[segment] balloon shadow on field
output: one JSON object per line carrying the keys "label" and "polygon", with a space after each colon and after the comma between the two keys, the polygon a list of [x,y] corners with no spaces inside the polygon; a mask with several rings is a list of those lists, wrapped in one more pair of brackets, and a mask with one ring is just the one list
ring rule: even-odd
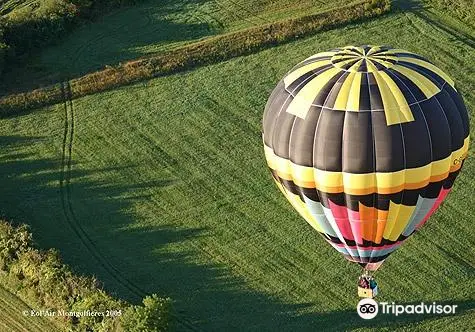
{"label": "balloon shadow on field", "polygon": [[[231,273],[227,265],[196,260],[195,240],[208,235],[209,228],[188,228],[172,223],[156,226],[134,227],[134,215],[131,211],[134,201],[150,199],[150,189],[157,190],[175,185],[175,179],[164,179],[125,186],[95,180],[98,174],[111,174],[126,167],[115,167],[87,171],[75,170],[73,165],[70,176],[71,196],[71,210],[63,207],[60,183],[62,161],[50,147],[55,144],[50,138],[13,136],[0,136],[0,209],[12,222],[29,224],[35,239],[41,248],[57,248],[64,260],[77,273],[96,276],[104,284],[106,291],[137,304],[145,294],[156,293],[162,296],[169,296],[174,302],[174,323],[178,330],[229,331],[332,331],[371,327],[391,329],[442,317],[431,315],[410,315],[400,316],[380,315],[370,321],[363,321],[353,309],[329,312],[316,312],[313,303],[291,304],[285,303],[275,297],[252,289],[243,278]],[[475,300],[446,303],[458,305],[457,316],[475,308]],[[128,165],[129,171],[134,172],[134,165]],[[36,149],[42,152],[40,157]]]}

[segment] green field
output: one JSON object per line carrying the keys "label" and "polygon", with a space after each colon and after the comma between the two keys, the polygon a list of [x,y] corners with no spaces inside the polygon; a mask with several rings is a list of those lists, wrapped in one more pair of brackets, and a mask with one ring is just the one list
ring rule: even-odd
{"label": "green field", "polygon": [[58,331],[54,325],[44,317],[33,317],[25,316],[22,312],[30,312],[31,308],[23,302],[23,301],[0,286],[0,332],[37,332],[52,331],[50,332]]}
{"label": "green field", "polygon": [[260,0],[256,1],[240,0],[182,0],[178,1],[170,0],[152,1],[141,1],[133,7],[118,9],[90,24],[86,24],[76,29],[57,45],[49,48],[26,62],[9,69],[5,74],[0,89],[10,90],[12,86],[39,86],[31,82],[50,83],[65,77],[71,78],[95,70],[101,69],[108,65],[114,65],[127,60],[169,50],[197,40],[221,34],[296,16],[312,14],[338,7],[349,2],[342,0],[327,1],[317,0],[294,1],[286,0]]}
{"label": "green field", "polygon": [[[106,290],[135,302],[145,293],[158,293],[174,299],[179,330],[221,331],[226,330],[277,331],[397,329],[461,331],[475,329],[475,231],[473,227],[474,158],[469,158],[448,199],[423,230],[390,257],[376,275],[382,291],[379,300],[399,303],[440,302],[459,305],[456,316],[405,315],[397,317],[380,315],[372,321],[364,321],[356,315],[356,281],[361,268],[344,260],[291,208],[274,185],[265,164],[260,133],[260,122],[266,100],[277,81],[296,63],[316,52],[347,44],[388,44],[425,55],[454,78],[472,115],[475,108],[474,31],[455,20],[434,11],[410,9],[407,2],[401,2],[404,9],[372,21],[318,34],[312,37],[254,54],[181,74],[161,78],[78,99],[0,121],[0,205],[4,213],[15,221],[29,223],[41,247],[57,247],[67,263],[80,273],[93,274],[106,284]],[[102,63],[116,57],[107,53],[92,52]],[[88,36],[87,25],[76,32]],[[59,48],[43,53],[43,57],[59,52]],[[197,1],[189,5],[205,5],[210,3]],[[112,43],[105,32],[104,43]],[[152,49],[153,41],[143,41]],[[116,49],[128,50],[123,44]]]}

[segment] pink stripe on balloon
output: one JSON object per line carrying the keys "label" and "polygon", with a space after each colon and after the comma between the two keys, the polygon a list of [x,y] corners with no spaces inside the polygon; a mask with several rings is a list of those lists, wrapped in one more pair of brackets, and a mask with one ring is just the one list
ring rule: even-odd
{"label": "pink stripe on balloon", "polygon": [[427,221],[430,217],[440,205],[444,200],[447,196],[451,189],[446,189],[442,187],[441,191],[434,204],[432,207],[420,223],[416,226],[416,230],[420,229]]}
{"label": "pink stripe on balloon", "polygon": [[360,219],[360,213],[358,211],[354,211],[350,209],[347,209],[349,219],[351,220],[349,221],[359,221]]}
{"label": "pink stripe on balloon", "polygon": [[363,244],[362,230],[363,224],[361,221],[356,221],[350,220],[350,223],[355,240],[357,244]]}
{"label": "pink stripe on balloon", "polygon": [[330,199],[329,201],[329,206],[331,211],[339,230],[345,239],[351,240],[353,241],[355,240],[353,234],[348,217],[348,209],[345,207],[334,204]]}

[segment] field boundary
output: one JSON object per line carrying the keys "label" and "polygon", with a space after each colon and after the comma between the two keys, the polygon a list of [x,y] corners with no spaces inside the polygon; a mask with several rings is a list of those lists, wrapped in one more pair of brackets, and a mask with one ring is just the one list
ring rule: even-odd
{"label": "field boundary", "polygon": [[[163,54],[131,61],[88,74],[70,81],[71,90],[70,95],[71,99],[93,94],[135,82],[191,69],[196,67],[224,61],[235,57],[252,54],[261,50],[289,42],[318,32],[381,15],[390,11],[390,0],[362,0],[344,7],[324,12],[276,22],[213,37],[175,49]],[[0,99],[0,117],[12,115],[22,111],[38,108],[63,102],[62,83],[23,93],[8,95]]]}

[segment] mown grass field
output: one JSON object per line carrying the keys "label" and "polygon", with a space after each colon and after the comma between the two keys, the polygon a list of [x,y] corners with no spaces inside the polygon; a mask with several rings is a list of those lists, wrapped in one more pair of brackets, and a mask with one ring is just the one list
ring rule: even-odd
{"label": "mown grass field", "polygon": [[116,10],[92,23],[80,27],[55,46],[51,47],[27,62],[7,70],[0,87],[9,90],[13,86],[23,86],[33,79],[43,82],[59,79],[70,78],[138,57],[169,50],[200,39],[292,17],[313,14],[351,3],[343,0],[307,0],[298,2],[287,0],[260,0],[256,1],[242,0],[184,0],[176,1],[170,0],[152,1],[138,1],[137,5]]}
{"label": "mown grass field", "polygon": [[345,261],[295,213],[274,185],[266,168],[261,143],[260,122],[266,100],[277,81],[297,62],[316,52],[347,44],[389,44],[425,55],[453,77],[471,112],[473,122],[475,75],[471,66],[475,60],[473,31],[442,13],[406,8],[368,22],[318,34],[310,38],[186,73],[164,77],[0,120],[0,205],[6,215],[18,222],[28,222],[42,247],[58,247],[66,262],[82,273],[93,274],[105,283],[107,289],[126,299],[136,300],[144,293],[156,292],[174,299],[179,330],[221,331],[227,330],[274,331],[341,330],[384,330],[459,331],[475,329],[475,280],[474,179],[475,163],[469,158],[448,200],[424,228],[387,260],[376,276],[382,290],[378,300],[399,303],[440,302],[459,305],[456,316],[407,315],[398,317],[381,315],[371,321],[364,321],[356,315],[356,283],[360,268]]}
{"label": "mown grass field", "polygon": [[31,308],[20,299],[14,295],[13,295],[1,286],[0,287],[0,332],[40,332],[49,331],[54,332],[59,330],[45,317],[30,317],[23,314],[23,312],[30,312]]}

